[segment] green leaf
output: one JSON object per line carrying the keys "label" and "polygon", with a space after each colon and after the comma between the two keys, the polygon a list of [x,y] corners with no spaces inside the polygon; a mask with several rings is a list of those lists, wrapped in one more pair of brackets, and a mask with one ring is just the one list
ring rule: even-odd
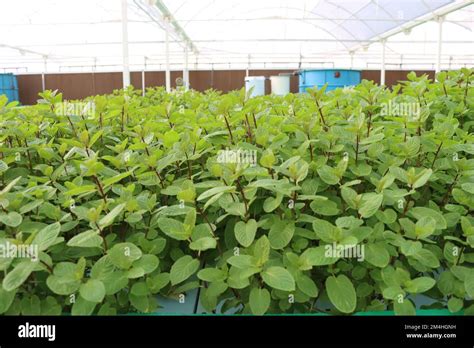
{"label": "green leaf", "polygon": [[143,269],[144,273],[148,274],[154,271],[158,268],[160,262],[159,258],[155,255],[149,254],[143,254],[141,258],[133,263],[133,267]]}
{"label": "green leaf", "polygon": [[108,253],[110,261],[116,266],[123,269],[128,269],[132,266],[133,262],[141,258],[142,254],[141,250],[137,246],[132,243],[120,243],[115,245],[110,249]]}
{"label": "green leaf", "polygon": [[240,244],[245,247],[249,247],[254,240],[257,229],[257,222],[253,219],[251,219],[246,222],[242,221],[237,222],[234,228],[235,237]]}
{"label": "green leaf", "polygon": [[95,185],[81,185],[83,186],[78,186],[71,189],[65,192],[64,194],[68,196],[73,196],[80,195],[82,194],[95,192],[97,189]]}
{"label": "green leaf", "polygon": [[189,246],[191,250],[195,250],[202,251],[210,249],[215,249],[217,245],[216,239],[215,239],[211,237],[202,237],[197,240],[190,243]]}
{"label": "green leaf", "polygon": [[264,315],[268,309],[270,305],[271,299],[269,291],[267,289],[253,288],[250,293],[249,300],[250,309],[254,315]]}
{"label": "green leaf", "polygon": [[236,187],[234,186],[218,186],[220,187],[215,187],[208,190],[202,193],[197,199],[199,201],[201,201],[212,196],[222,193],[228,192],[232,192],[234,191]]}
{"label": "green leaf", "polygon": [[410,293],[422,293],[427,291],[433,287],[436,283],[437,282],[433,279],[428,277],[421,277],[405,282],[405,290]]}
{"label": "green leaf", "polygon": [[3,287],[0,287],[0,314],[4,313],[9,309],[15,298],[16,292],[15,290],[10,291],[6,291]]}
{"label": "green leaf", "polygon": [[354,287],[352,283],[347,276],[343,275],[336,276],[331,276],[326,279],[326,290],[329,298],[331,302],[340,312],[345,313],[351,313],[355,310],[357,301],[356,292]]}
{"label": "green leaf", "polygon": [[412,188],[415,189],[424,185],[425,185],[431,176],[433,172],[431,169],[424,169],[416,176],[414,181],[412,185]]}
{"label": "green leaf", "polygon": [[268,237],[270,244],[271,248],[276,249],[282,249],[288,245],[293,237],[295,229],[294,221],[281,221],[273,224],[270,230]]}
{"label": "green leaf", "polygon": [[104,189],[114,184],[127,177],[131,175],[132,173],[131,171],[127,171],[127,172],[122,173],[114,176],[107,179],[103,180],[102,184]]}
{"label": "green leaf", "polygon": [[320,177],[322,181],[329,185],[336,185],[340,180],[340,179],[336,174],[334,169],[324,164],[321,168],[317,169],[317,172]]}
{"label": "green leaf", "polygon": [[46,250],[49,246],[53,245],[60,232],[60,223],[56,222],[43,228],[44,229],[40,230],[32,242],[32,245],[37,245],[39,250],[42,251]]}
{"label": "green leaf", "polygon": [[79,280],[69,277],[63,277],[55,275],[51,275],[47,278],[46,283],[47,285],[52,292],[59,295],[69,295],[77,291],[81,284]]}
{"label": "green leaf", "polygon": [[329,265],[333,264],[337,262],[339,258],[335,257],[332,257],[332,253],[328,253],[328,248],[332,248],[332,245],[327,245],[325,246],[320,246],[306,249],[300,256],[300,261],[302,265],[317,266],[322,266]]}
{"label": "green leaf", "polygon": [[397,300],[394,301],[394,311],[395,315],[416,315],[416,310],[413,304],[410,300],[405,298],[402,302],[401,302]]}
{"label": "green leaf", "polygon": [[381,205],[383,200],[383,194],[378,194],[371,193],[367,194],[362,195],[362,202],[361,206],[358,211],[359,211],[360,216],[363,218],[368,218],[375,214],[377,212]]}
{"label": "green leaf", "polygon": [[383,268],[388,265],[390,260],[390,256],[383,243],[372,243],[365,245],[365,260],[371,264],[377,267]]}
{"label": "green leaf", "polygon": [[243,269],[256,266],[256,261],[254,257],[249,255],[234,255],[227,259],[227,262],[231,265],[237,268],[242,269]]}
{"label": "green leaf", "polygon": [[149,290],[153,293],[157,293],[169,283],[169,273],[160,273],[159,275],[147,277],[146,282]]}
{"label": "green leaf", "polygon": [[158,225],[161,230],[167,235],[172,238],[178,240],[186,240],[190,238],[192,230],[186,229],[183,223],[177,220],[169,218],[159,218],[158,221]]}
{"label": "green leaf", "polygon": [[393,285],[383,289],[382,295],[383,294],[384,299],[398,300],[401,294],[401,296],[405,296],[405,293],[401,287],[397,285]]}
{"label": "green leaf", "polygon": [[74,247],[101,247],[103,240],[98,231],[94,230],[88,230],[90,231],[83,232],[77,235],[72,238],[67,242],[67,246]]}
{"label": "green leaf", "polygon": [[6,171],[7,171],[8,167],[9,168],[7,164],[2,160],[0,160],[0,173],[2,173]]}
{"label": "green leaf", "polygon": [[440,265],[438,257],[432,252],[430,250],[426,249],[420,249],[422,250],[417,250],[417,252],[413,255],[411,257],[415,258],[417,261],[426,266],[432,268],[438,268]]}
{"label": "green leaf", "polygon": [[334,216],[339,214],[339,209],[336,203],[330,200],[323,200],[318,198],[318,199],[313,200],[310,205],[310,208],[316,213],[320,215],[327,216]]}
{"label": "green leaf", "polygon": [[83,298],[79,296],[74,303],[71,310],[71,314],[74,316],[87,316],[92,314],[97,304],[98,303],[88,301]]}
{"label": "green leaf", "polygon": [[283,195],[278,193],[276,197],[267,197],[264,202],[263,207],[264,211],[268,213],[272,212],[273,211],[279,207],[282,201],[283,197]]}
{"label": "green leaf", "polygon": [[349,187],[342,187],[341,190],[341,195],[344,200],[348,205],[349,207],[353,209],[357,209],[358,203],[358,196],[357,192],[353,189]]}
{"label": "green leaf", "polygon": [[436,222],[436,229],[446,229],[447,227],[447,223],[445,219],[442,214],[432,209],[424,207],[415,207],[411,209],[408,212],[418,220],[422,219],[424,217],[429,217],[433,218]]}
{"label": "green leaf", "polygon": [[197,275],[199,279],[200,279],[207,282],[224,281],[226,278],[226,274],[223,270],[215,268],[206,268],[201,270],[200,270]]}
{"label": "green leaf", "polygon": [[282,267],[276,266],[272,266],[274,267],[270,267],[263,272],[261,274],[263,281],[268,285],[276,289],[284,291],[288,291],[290,292],[295,290],[295,281],[293,277],[289,271]]}
{"label": "green leaf", "polygon": [[79,291],[81,296],[87,301],[97,303],[102,302],[105,296],[106,292],[105,287],[102,281],[95,279],[90,279],[84,284],[82,284]]}
{"label": "green leaf", "polygon": [[318,296],[318,289],[314,281],[309,277],[305,275],[300,275],[296,280],[296,284],[298,289],[306,295],[312,298],[314,298]]}
{"label": "green leaf", "polygon": [[187,279],[198,270],[200,264],[199,260],[195,259],[188,255],[184,255],[175,262],[171,268],[170,275],[170,280],[172,285],[179,284]]}
{"label": "green leaf", "polygon": [[463,307],[463,300],[455,297],[451,297],[448,301],[448,308],[451,313],[455,313],[460,311]]}
{"label": "green leaf", "polygon": [[339,241],[338,240],[338,231],[336,227],[329,222],[324,220],[319,219],[315,219],[312,224],[313,229],[318,237],[323,241],[327,243],[331,243]]}
{"label": "green leaf", "polygon": [[9,192],[18,182],[23,177],[19,176],[18,176],[6,185],[0,192],[0,196],[4,195],[4,194]]}
{"label": "green leaf", "polygon": [[37,263],[33,262],[30,260],[24,260],[16,265],[14,269],[7,274],[3,280],[2,285],[4,290],[8,292],[15,290],[23,284],[35,268]]}
{"label": "green leaf", "polygon": [[4,213],[0,214],[0,222],[7,226],[14,227],[16,227],[20,225],[22,221],[22,216],[16,212],[10,212],[8,213]]}
{"label": "green leaf", "polygon": [[429,236],[435,232],[436,227],[437,223],[435,219],[429,216],[423,216],[417,222],[415,226],[415,233],[418,239],[419,238],[425,238]]}
{"label": "green leaf", "polygon": [[48,276],[46,283],[50,290],[59,295],[69,295],[77,291],[81,284],[80,280],[82,279],[84,273],[85,263],[85,259],[80,259],[84,261],[80,261],[76,264],[69,262],[61,262],[57,264],[54,268],[53,274]]}
{"label": "green leaf", "polygon": [[465,289],[467,294],[472,298],[474,298],[474,270],[470,270],[470,272],[467,272],[464,282]]}
{"label": "green leaf", "polygon": [[261,266],[267,262],[269,258],[270,250],[270,243],[268,239],[264,234],[262,237],[255,242],[254,246],[254,250],[253,254],[256,261],[256,265]]}
{"label": "green leaf", "polygon": [[105,216],[100,220],[99,220],[98,224],[101,229],[103,229],[108,226],[112,224],[114,220],[122,211],[126,205],[126,203],[123,203],[118,205],[114,208]]}

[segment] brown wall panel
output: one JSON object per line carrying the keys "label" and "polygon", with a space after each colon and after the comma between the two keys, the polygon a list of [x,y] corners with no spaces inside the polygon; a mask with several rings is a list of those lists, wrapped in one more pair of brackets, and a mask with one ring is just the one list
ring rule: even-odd
{"label": "brown wall panel", "polygon": [[[92,95],[102,94],[106,94],[111,93],[114,89],[118,89],[122,87],[122,73],[118,72],[110,72],[106,73],[96,73],[90,74],[92,80],[94,93]],[[87,95],[87,89],[86,91],[84,87],[83,92]]]}
{"label": "brown wall panel", "polygon": [[35,104],[38,98],[38,93],[42,91],[42,80],[41,75],[35,74],[36,75],[31,75],[19,75],[17,76],[19,92],[19,99],[22,104],[28,105]]}
{"label": "brown wall panel", "polygon": [[[397,84],[401,81],[407,80],[407,75],[413,70],[387,70],[386,73],[385,81],[386,86],[392,86]],[[378,84],[380,83],[380,70],[364,70],[361,74],[361,79],[371,80]],[[427,70],[420,70],[416,72],[417,76],[424,74],[428,75],[430,79],[435,79],[435,72]]]}
{"label": "brown wall panel", "polygon": [[84,74],[79,73],[75,74],[49,74],[45,75],[45,85],[46,89],[56,89],[63,93],[63,99],[79,99],[87,97],[86,90],[93,91],[89,94],[95,94],[94,84],[93,83],[92,74]]}
{"label": "brown wall panel", "polygon": [[[122,72],[105,72],[103,73],[81,73],[47,74],[45,78],[46,89],[57,89],[63,93],[65,99],[78,99],[93,95],[110,93],[115,89],[122,88]],[[211,88],[225,92],[242,88],[244,86],[245,70],[212,70],[208,71],[190,71],[190,86],[199,91],[204,91]],[[24,104],[34,104],[38,98],[38,94],[41,90],[41,74],[18,75],[20,101]],[[145,76],[145,87],[165,86],[165,71],[148,71]],[[386,70],[386,85],[391,86],[405,79],[410,70],[402,71]],[[250,70],[248,75],[268,77],[282,73],[291,73],[295,70]],[[361,75],[362,79],[372,80],[376,83],[380,83],[380,70],[364,70]],[[142,72],[131,72],[131,83],[136,89],[141,89],[142,83]],[[298,76],[291,76],[290,81],[290,92],[298,93]],[[182,71],[171,71],[171,87],[176,88],[176,78],[182,77]],[[417,71],[417,75],[427,73],[433,79],[434,71]],[[266,80],[266,93],[271,93],[270,81]]]}
{"label": "brown wall panel", "polygon": [[202,92],[210,88],[211,88],[211,76],[210,72],[206,71],[191,71],[189,77],[190,82],[190,86],[194,89]]}

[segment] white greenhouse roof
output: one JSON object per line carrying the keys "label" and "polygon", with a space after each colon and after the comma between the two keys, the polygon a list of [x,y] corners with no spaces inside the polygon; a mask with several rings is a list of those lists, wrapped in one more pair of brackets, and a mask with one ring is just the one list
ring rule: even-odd
{"label": "white greenhouse roof", "polygon": [[[437,61],[439,20],[442,19],[441,67],[445,69],[474,65],[474,0],[161,0],[127,0],[129,56],[130,70],[165,70],[166,28],[170,28],[170,66],[172,70],[184,69],[184,46],[188,47],[189,69],[243,69],[319,67],[349,67],[365,69],[378,69],[381,62],[382,43],[385,39],[386,69],[434,69]],[[0,71],[23,73],[41,72],[120,71],[122,67],[122,0],[10,0],[3,2],[0,14]]]}

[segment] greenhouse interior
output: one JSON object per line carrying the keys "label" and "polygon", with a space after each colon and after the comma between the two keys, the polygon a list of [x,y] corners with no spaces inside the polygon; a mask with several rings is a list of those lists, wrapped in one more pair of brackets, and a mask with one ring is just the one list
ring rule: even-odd
{"label": "greenhouse interior", "polygon": [[3,2],[0,14],[0,266],[0,314],[4,316],[193,315],[310,316],[431,316],[470,317],[474,310],[474,0],[17,0]]}

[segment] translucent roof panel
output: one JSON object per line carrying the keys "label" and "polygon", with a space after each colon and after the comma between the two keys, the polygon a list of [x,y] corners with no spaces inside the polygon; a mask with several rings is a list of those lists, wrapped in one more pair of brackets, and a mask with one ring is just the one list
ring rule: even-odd
{"label": "translucent roof panel", "polygon": [[[404,24],[453,2],[455,0],[432,0],[428,1],[420,0],[401,0],[397,1],[389,0],[329,0],[325,1],[320,1],[316,7],[312,10],[312,13],[326,20],[322,23],[340,40],[368,41]],[[353,46],[357,43],[353,43],[348,46]]]}
{"label": "translucent roof panel", "polygon": [[[191,69],[220,69],[326,67],[336,66],[360,68],[376,68],[380,63],[381,49],[380,40],[386,38],[386,61],[388,68],[433,68],[436,61],[438,24],[436,20],[439,15],[444,16],[443,28],[442,67],[474,65],[474,0],[161,0],[176,24],[181,27],[196,49],[187,56]],[[122,45],[121,0],[8,0],[3,3],[0,13],[0,70],[27,73],[33,72],[118,71],[122,70]],[[156,0],[127,0],[129,39],[129,58],[131,70],[153,69],[162,71],[165,67],[165,30],[163,8],[156,6]],[[171,70],[181,70],[184,63],[182,34],[171,30],[170,52]]]}

